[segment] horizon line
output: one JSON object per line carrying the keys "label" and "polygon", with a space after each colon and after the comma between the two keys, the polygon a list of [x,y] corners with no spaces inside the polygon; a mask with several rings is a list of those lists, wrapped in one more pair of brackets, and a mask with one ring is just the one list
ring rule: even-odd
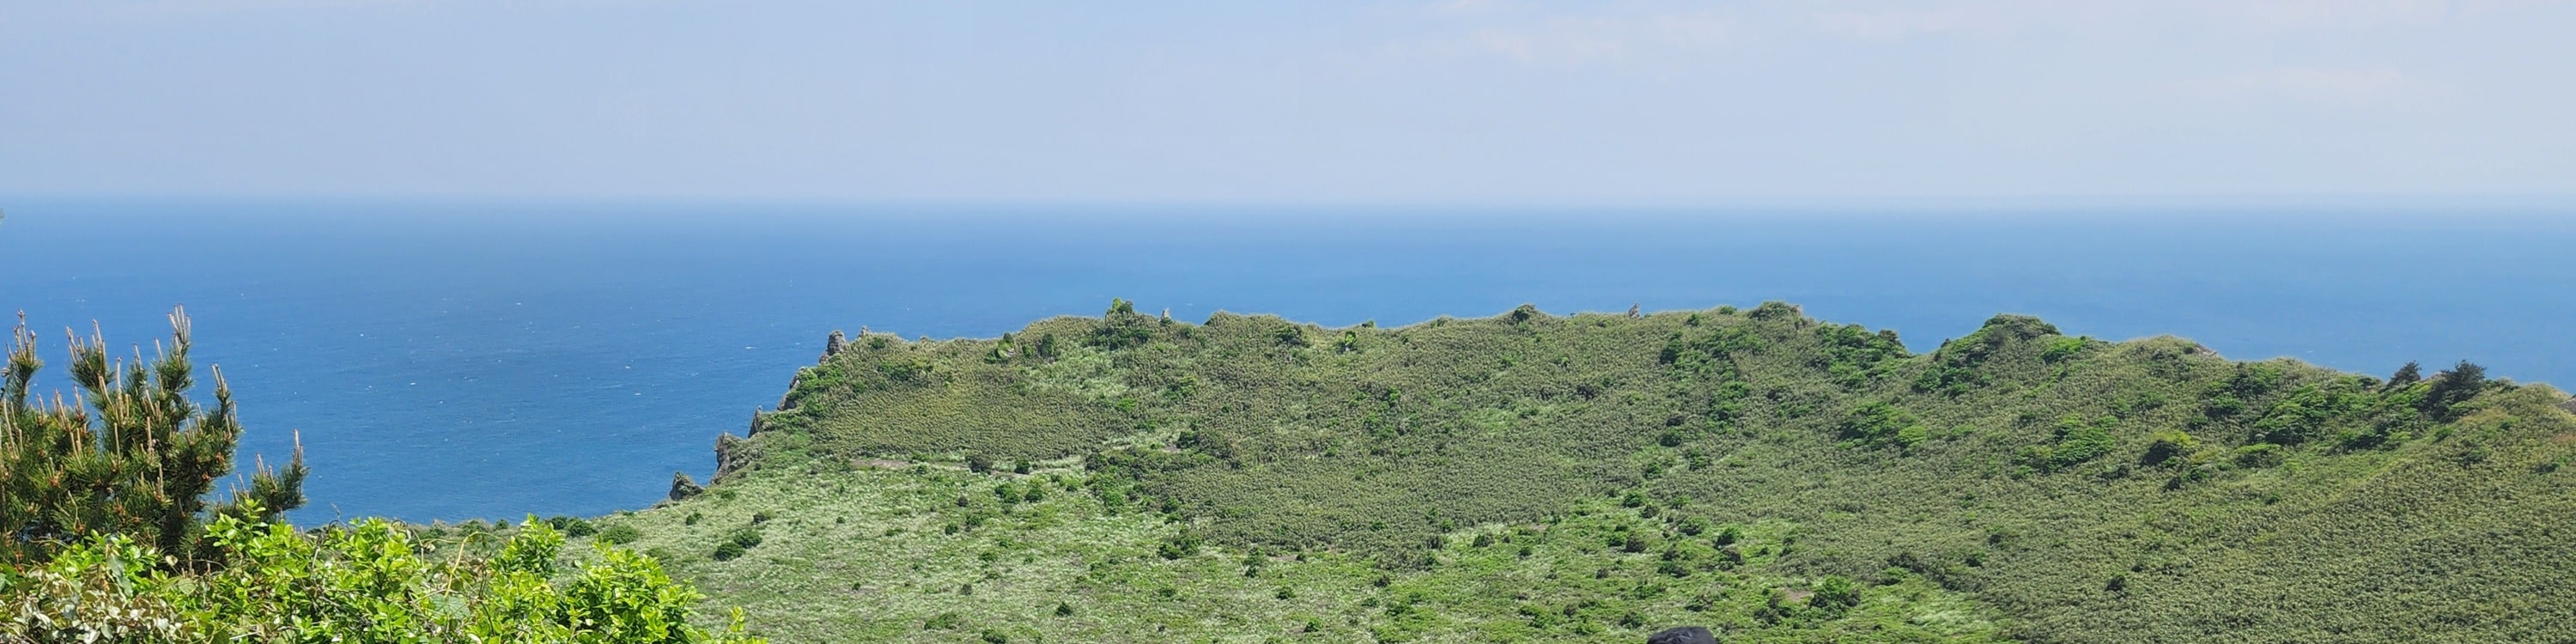
{"label": "horizon line", "polygon": [[553,195],[393,193],[163,193],[0,190],[0,209],[24,206],[30,202],[271,204],[389,206],[491,206],[629,207],[647,205],[669,207],[747,206],[801,208],[982,210],[1035,208],[1065,210],[1125,209],[1146,211],[1212,208],[1259,210],[1551,212],[1601,210],[1643,213],[1713,213],[1723,211],[1785,212],[1875,210],[1909,212],[1979,211],[2006,212],[2037,210],[2122,211],[2141,209],[2217,210],[2255,208],[2311,208],[2356,211],[2449,208],[2514,209],[2576,209],[2576,193],[2382,193],[2269,193],[1849,196],[1775,196],[1696,200],[1328,200],[1198,199],[1003,199],[705,195]]}

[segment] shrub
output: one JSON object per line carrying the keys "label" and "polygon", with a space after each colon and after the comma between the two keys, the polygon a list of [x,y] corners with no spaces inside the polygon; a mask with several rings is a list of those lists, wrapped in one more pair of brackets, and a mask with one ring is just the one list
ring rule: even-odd
{"label": "shrub", "polygon": [[598,542],[614,545],[622,545],[632,543],[638,540],[642,537],[640,530],[630,525],[622,524],[615,524],[599,531],[597,538]]}
{"label": "shrub", "polygon": [[1302,348],[1310,345],[1302,327],[1282,321],[1273,327],[1272,335],[1275,342],[1281,346],[1293,348]]}
{"label": "shrub", "polygon": [[1183,532],[1163,542],[1157,549],[1158,555],[1167,560],[1178,560],[1196,554],[1202,546],[1203,542],[1202,538],[1194,534]]}
{"label": "shrub", "polygon": [[1681,533],[1687,536],[1697,536],[1703,533],[1708,527],[1708,522],[1704,519],[1696,517],[1691,517],[1680,522],[1678,528]]}
{"label": "shrub", "polygon": [[1928,429],[1912,414],[1881,401],[1874,401],[1860,406],[1840,424],[1843,437],[1871,445],[1893,445],[1910,449],[1928,437]]}
{"label": "shrub", "polygon": [[746,553],[746,548],[738,543],[729,541],[719,543],[710,556],[716,561],[730,561],[738,558]]}
{"label": "shrub", "polygon": [[186,632],[186,624],[173,600],[176,592],[169,576],[155,573],[156,552],[123,536],[97,535],[61,551],[43,566],[23,571],[0,569],[0,615],[0,639],[34,642],[131,641],[179,641]]}
{"label": "shrub", "polygon": [[591,536],[598,532],[598,528],[591,522],[582,518],[566,516],[555,516],[546,520],[549,526],[564,533],[565,537],[576,538]]}
{"label": "shrub", "polygon": [[0,641],[291,641],[432,642],[455,641],[746,643],[761,641],[742,634],[739,612],[728,632],[707,632],[689,622],[698,593],[671,580],[654,560],[631,551],[601,546],[597,558],[570,571],[570,580],[549,582],[563,536],[544,522],[529,521],[490,561],[467,556],[427,558],[406,530],[380,519],[303,533],[283,524],[251,522],[220,515],[206,528],[206,545],[225,565],[203,572],[168,572],[151,567],[161,554],[122,535],[96,535],[66,548],[48,564],[21,572],[0,569],[0,602],[11,616],[0,622]]}
{"label": "shrub", "polygon": [[2027,448],[2021,454],[2027,464],[2042,470],[2057,470],[2083,463],[2108,453],[2117,447],[2116,440],[2109,431],[2111,418],[2089,423],[2076,416],[2068,416],[2060,419],[2051,443]]}
{"label": "shrub", "polygon": [[2429,381],[2431,384],[2418,404],[2423,412],[2438,419],[2449,420],[2456,417],[2455,407],[2479,394],[2487,385],[2483,367],[2463,360],[2452,369],[2439,373]]}
{"label": "shrub", "polygon": [[505,543],[493,560],[494,566],[500,571],[525,573],[538,578],[550,578],[555,574],[557,564],[556,557],[565,541],[564,535],[530,516],[516,535]]}
{"label": "shrub", "polygon": [[1838,617],[1859,604],[1861,597],[1861,590],[1858,584],[1849,579],[1837,576],[1828,576],[1819,582],[1807,600],[1808,606],[1830,616]]}
{"label": "shrub", "polygon": [[2162,464],[2174,458],[2186,455],[2197,450],[2199,443],[2196,438],[2185,432],[2173,430],[2155,432],[2151,437],[2149,445],[2140,462],[2150,465]]}
{"label": "shrub", "polygon": [[729,561],[740,557],[750,549],[762,543],[763,535],[757,528],[746,527],[734,530],[718,545],[713,554],[713,558],[718,561]]}

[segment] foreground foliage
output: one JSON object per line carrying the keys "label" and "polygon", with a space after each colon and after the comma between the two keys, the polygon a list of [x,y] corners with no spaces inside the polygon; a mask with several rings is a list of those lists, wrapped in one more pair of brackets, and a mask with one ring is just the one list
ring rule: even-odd
{"label": "foreground foliage", "polygon": [[21,565],[44,561],[54,548],[96,534],[128,535],[180,561],[195,561],[199,547],[199,522],[208,515],[266,521],[303,504],[301,482],[306,473],[300,449],[283,469],[255,468],[227,500],[210,506],[207,501],[216,480],[234,472],[234,452],[242,427],[229,389],[217,371],[214,408],[205,410],[187,396],[195,382],[189,356],[192,338],[184,311],[172,312],[173,338],[153,360],[111,361],[101,336],[71,340],[69,374],[79,393],[67,404],[58,393],[50,402],[33,396],[34,379],[44,364],[35,351],[36,338],[21,321],[15,328],[6,366],[0,368],[0,564]]}
{"label": "foreground foliage", "polygon": [[716,635],[689,622],[698,593],[667,578],[656,561],[631,551],[602,547],[575,571],[560,570],[558,556],[565,535],[533,520],[505,541],[458,541],[443,552],[392,523],[376,519],[300,533],[277,518],[303,501],[301,452],[281,471],[259,466],[224,502],[208,504],[214,480],[233,471],[233,450],[242,429],[229,391],[218,374],[212,410],[187,397],[193,383],[188,319],[173,312],[174,337],[152,361],[111,362],[98,336],[72,342],[70,374],[79,391],[70,402],[33,397],[34,377],[42,367],[22,321],[0,379],[0,642],[491,642],[648,643],[747,642],[737,628]]}
{"label": "foreground foliage", "polygon": [[13,641],[260,642],[480,642],[641,643],[753,642],[735,630],[713,634],[688,622],[697,594],[667,577],[656,562],[631,551],[602,547],[587,564],[559,571],[563,535],[533,520],[489,557],[431,555],[403,528],[378,519],[303,535],[282,524],[255,524],[225,515],[209,526],[209,546],[223,551],[225,567],[195,574],[166,572],[162,553],[120,535],[98,535],[66,548],[43,567],[0,574],[0,611],[7,613],[0,634]]}
{"label": "foreground foliage", "polygon": [[[860,464],[933,463],[984,471],[1081,473],[1044,503],[1076,490],[1107,517],[1148,517],[1154,556],[1185,563],[1205,548],[1327,563],[1286,594],[1353,599],[1354,583],[1459,578],[1460,540],[1515,542],[1598,519],[1605,503],[1634,520],[1615,550],[1677,563],[1665,593],[1712,597],[1696,615],[1631,604],[1641,626],[1688,620],[1718,624],[1733,637],[1870,641],[1994,637],[2043,642],[2548,641],[2576,637],[2576,584],[2576,534],[2562,525],[2576,510],[2576,425],[2557,390],[2490,380],[2467,362],[2426,378],[2411,365],[2386,381],[2281,360],[2236,363],[2175,337],[2114,343],[2066,335],[2038,319],[2005,315],[1928,353],[1913,353],[1892,332],[1818,322],[1785,304],[1647,315],[1551,316],[1527,307],[1490,319],[1325,329],[1264,316],[1218,315],[1199,325],[1137,314],[1123,301],[1103,317],[1050,319],[999,339],[909,342],[879,333],[854,338],[799,374],[776,412],[761,414],[749,439],[721,442],[719,478],[710,495],[634,517],[646,543],[668,537],[676,568],[732,600],[825,606],[856,616],[913,614],[872,604],[882,591],[727,576],[807,537],[774,529],[744,540],[750,521],[665,535],[667,521],[773,495],[794,476]],[[1294,639],[1299,613],[1259,610],[1229,576],[1176,574],[1084,590],[1123,615],[1152,615],[1151,600],[1209,596],[1228,626],[1190,632]],[[1440,605],[1445,627],[1408,631],[1399,616],[1309,615],[1326,632],[1447,641],[1497,631],[1540,640],[1588,634],[1463,601]],[[1801,630],[1845,602],[1863,616],[1881,587],[1918,589],[1962,619],[1911,616],[1872,624],[1989,623],[1995,631],[1880,628],[1828,637]],[[949,601],[967,622],[1046,633],[1049,616],[978,588]],[[775,561],[826,571],[895,540],[818,527],[840,539]],[[1549,589],[1502,590],[1478,580],[1460,598],[1526,592],[1535,603],[1558,601]],[[1616,633],[1624,622],[1576,609],[1552,613]],[[1493,563],[1501,579],[1545,575],[1554,565]],[[1061,559],[1093,559],[1129,546],[1068,546]],[[936,553],[904,553],[927,570],[956,564]],[[893,526],[932,545],[952,537]],[[1043,544],[1065,526],[1011,541]]]}

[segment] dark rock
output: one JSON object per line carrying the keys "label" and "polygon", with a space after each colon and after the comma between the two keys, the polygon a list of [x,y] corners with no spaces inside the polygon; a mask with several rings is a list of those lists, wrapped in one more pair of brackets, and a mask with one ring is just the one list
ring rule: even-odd
{"label": "dark rock", "polygon": [[719,434],[716,444],[717,470],[710,482],[720,482],[727,479],[733,474],[745,468],[750,464],[752,457],[746,440],[728,433]]}
{"label": "dark rock", "polygon": [[672,501],[678,501],[697,496],[703,493],[704,489],[683,472],[675,472],[668,497]]}
{"label": "dark rock", "polygon": [[844,333],[836,329],[828,335],[824,350],[817,362],[821,362],[841,353],[845,349],[847,342]]}
{"label": "dark rock", "polygon": [[1647,640],[1648,644],[1717,644],[1717,640],[1712,632],[1705,627],[1692,626],[1671,628],[1652,634]]}

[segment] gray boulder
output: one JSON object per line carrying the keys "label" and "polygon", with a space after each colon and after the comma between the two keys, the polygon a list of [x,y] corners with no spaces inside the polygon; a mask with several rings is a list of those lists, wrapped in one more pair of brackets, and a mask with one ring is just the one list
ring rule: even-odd
{"label": "gray boulder", "polygon": [[1670,628],[1653,634],[1647,639],[1648,644],[1717,644],[1717,640],[1712,632],[1704,627],[1691,626]]}
{"label": "gray boulder", "polygon": [[680,501],[703,494],[704,489],[683,472],[675,472],[668,497],[672,501]]}
{"label": "gray boulder", "polygon": [[842,352],[846,347],[846,337],[842,331],[835,329],[828,334],[824,350],[817,362],[824,361]]}

